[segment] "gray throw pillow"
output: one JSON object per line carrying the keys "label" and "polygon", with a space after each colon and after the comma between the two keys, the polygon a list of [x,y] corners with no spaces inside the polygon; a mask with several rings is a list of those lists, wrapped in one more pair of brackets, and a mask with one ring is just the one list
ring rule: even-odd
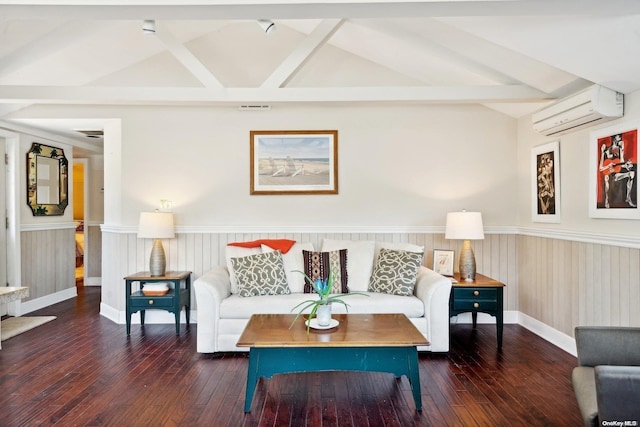
{"label": "gray throw pillow", "polygon": [[264,295],[270,295],[289,294],[290,292],[284,269],[283,259],[280,251],[276,251],[235,258],[230,258],[236,278],[239,296],[246,297]]}
{"label": "gray throw pillow", "polygon": [[393,250],[382,248],[375,262],[369,286],[369,292],[375,292],[406,296],[412,295],[414,289],[417,276],[424,254],[398,250]]}

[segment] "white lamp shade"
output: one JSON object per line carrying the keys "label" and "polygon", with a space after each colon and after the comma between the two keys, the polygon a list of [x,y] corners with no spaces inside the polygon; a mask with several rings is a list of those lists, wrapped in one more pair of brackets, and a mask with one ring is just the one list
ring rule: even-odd
{"label": "white lamp shade", "polygon": [[139,221],[138,234],[138,238],[152,238],[156,239],[169,238],[175,238],[174,227],[173,214],[164,212],[141,212]]}
{"label": "white lamp shade", "polygon": [[462,240],[480,240],[484,239],[484,235],[482,217],[480,212],[469,212],[464,211],[460,212],[452,212],[447,214],[445,233],[445,239]]}

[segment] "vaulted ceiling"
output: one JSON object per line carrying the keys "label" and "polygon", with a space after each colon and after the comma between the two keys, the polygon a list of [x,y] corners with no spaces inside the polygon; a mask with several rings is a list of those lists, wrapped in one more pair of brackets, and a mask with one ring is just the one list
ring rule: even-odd
{"label": "vaulted ceiling", "polygon": [[[294,103],[479,103],[514,117],[530,113],[546,103],[595,83],[627,94],[640,89],[640,0],[566,0],[328,1],[323,4],[300,0],[225,0],[160,1],[13,1],[0,4],[0,119],[12,120],[12,113],[36,104],[66,104],[265,105]],[[73,124],[24,120],[28,124],[62,132]],[[271,19],[278,29],[267,36],[258,24],[257,19]],[[156,21],[156,34],[143,34],[142,25],[144,19]]]}

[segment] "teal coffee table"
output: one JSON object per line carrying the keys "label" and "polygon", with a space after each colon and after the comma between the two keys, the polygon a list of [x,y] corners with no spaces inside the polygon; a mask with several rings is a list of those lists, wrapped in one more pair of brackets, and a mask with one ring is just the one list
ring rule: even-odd
{"label": "teal coffee table", "polygon": [[417,346],[430,344],[404,314],[342,314],[333,316],[340,324],[331,330],[313,331],[308,334],[302,316],[290,327],[295,315],[258,314],[253,315],[239,339],[237,346],[250,348],[244,412],[250,412],[253,397],[258,380],[262,377],[269,378],[277,374],[323,371],[364,371],[393,373],[397,377],[406,376],[411,384],[416,410],[421,411],[422,407],[418,363]]}

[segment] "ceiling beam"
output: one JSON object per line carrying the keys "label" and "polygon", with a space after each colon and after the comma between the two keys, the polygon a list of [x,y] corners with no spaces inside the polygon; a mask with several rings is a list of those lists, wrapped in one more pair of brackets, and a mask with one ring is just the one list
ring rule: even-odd
{"label": "ceiling beam", "polygon": [[413,87],[333,87],[264,89],[260,88],[231,88],[223,89],[172,87],[108,87],[28,86],[6,86],[0,86],[0,103],[94,104],[127,104],[136,105],[155,104],[170,105],[193,104],[238,103],[240,104],[292,102],[407,102],[441,103],[537,102],[550,99],[549,95],[525,85]]}
{"label": "ceiling beam", "polygon": [[8,130],[13,132],[17,132],[33,136],[44,138],[52,141],[61,142],[86,150],[95,154],[102,154],[104,151],[102,144],[89,143],[57,134],[47,130],[24,125],[18,121],[6,120],[0,119],[0,129]]}
{"label": "ceiling beam", "polygon": [[163,28],[159,23],[155,35],[178,61],[207,88],[219,89],[224,88],[223,84],[212,74],[192,52],[188,50],[184,44],[180,43],[168,28]]}
{"label": "ceiling beam", "polygon": [[278,67],[274,71],[269,78],[265,80],[261,87],[266,88],[276,88],[285,86],[297,73],[319,48],[323,46],[343,24],[344,19],[332,19],[330,20],[323,20]]}
{"label": "ceiling beam", "polygon": [[556,0],[552,2],[536,0],[468,0],[394,1],[386,0],[370,1],[336,0],[322,4],[316,0],[284,0],[272,1],[240,0],[236,1],[206,0],[192,0],[187,4],[180,0],[148,1],[129,1],[88,0],[71,2],[67,0],[50,0],[45,3],[41,1],[14,0],[10,4],[0,5],[0,15],[5,19],[94,19],[98,20],[147,19],[167,20],[210,19],[299,19],[423,17],[466,16],[524,16],[634,14],[640,13],[640,2],[635,0]]}

